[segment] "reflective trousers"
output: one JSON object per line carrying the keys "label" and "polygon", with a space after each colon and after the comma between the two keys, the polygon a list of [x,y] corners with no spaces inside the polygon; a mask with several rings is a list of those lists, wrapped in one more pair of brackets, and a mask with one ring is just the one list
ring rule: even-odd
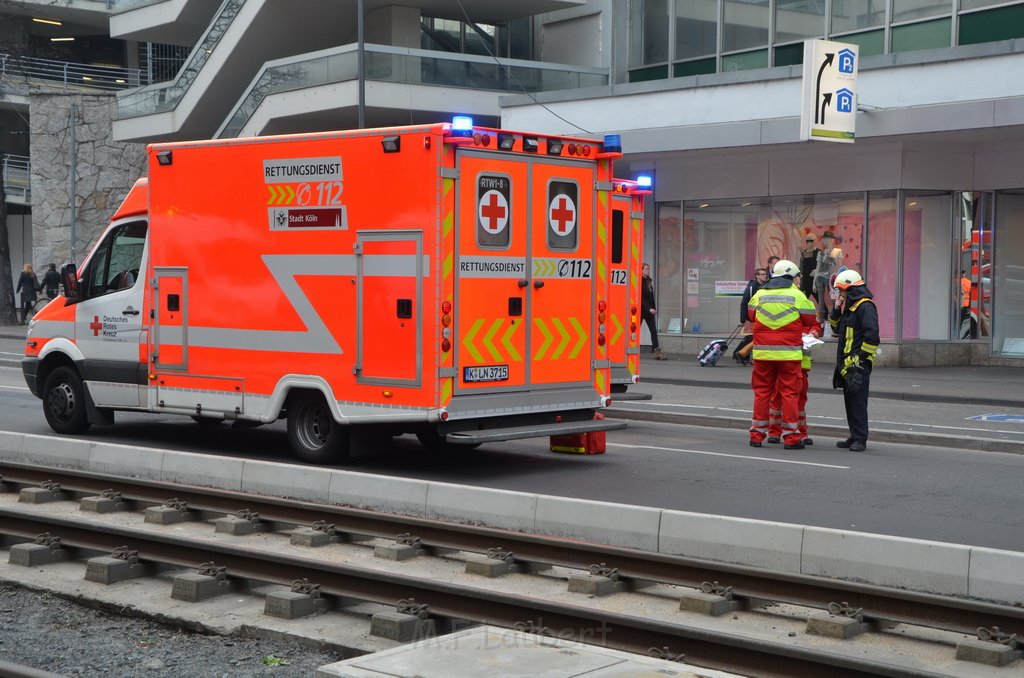
{"label": "reflective trousers", "polygon": [[[798,428],[801,435],[801,440],[809,436],[809,430],[807,425],[806,406],[808,401],[809,381],[809,369],[802,368],[803,377],[798,400]],[[771,400],[769,410],[769,437],[781,437],[782,420],[781,397],[777,388]]]}
{"label": "reflective trousers", "polygon": [[844,391],[844,402],[851,441],[867,442],[869,433],[868,418],[868,402],[871,370],[867,369],[862,375],[862,386],[856,394],[850,395]]}
{"label": "reflective trousers", "polygon": [[781,436],[785,444],[794,445],[800,443],[803,438],[799,428],[800,394],[805,382],[800,360],[786,361],[755,360],[752,375],[752,386],[754,394],[752,423],[750,430],[750,440],[754,442],[763,442],[768,435],[771,404],[773,399],[777,395],[781,417]]}

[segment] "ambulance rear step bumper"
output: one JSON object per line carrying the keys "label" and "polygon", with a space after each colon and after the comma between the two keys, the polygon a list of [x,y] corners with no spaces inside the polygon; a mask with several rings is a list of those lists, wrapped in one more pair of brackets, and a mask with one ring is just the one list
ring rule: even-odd
{"label": "ambulance rear step bumper", "polygon": [[620,401],[633,401],[652,400],[654,395],[647,393],[627,393],[613,393],[611,396],[612,403]]}
{"label": "ambulance rear step bumper", "polygon": [[624,429],[628,426],[627,421],[607,419],[582,421],[546,423],[492,429],[461,431],[448,433],[446,437],[447,442],[454,444],[478,444],[482,443],[570,434]]}

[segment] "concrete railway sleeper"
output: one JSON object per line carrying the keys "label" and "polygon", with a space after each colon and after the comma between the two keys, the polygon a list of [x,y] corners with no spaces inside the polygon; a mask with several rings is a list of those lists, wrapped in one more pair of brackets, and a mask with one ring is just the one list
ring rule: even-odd
{"label": "concrete railway sleeper", "polygon": [[[171,495],[200,518],[231,517],[236,523],[259,524],[268,531],[289,530],[298,526],[329,525],[332,534],[368,535],[394,540],[395,548],[431,553],[453,550],[492,555],[486,559],[526,571],[552,565],[588,572],[587,577],[614,581],[610,591],[639,589],[651,582],[703,589],[694,593],[729,599],[732,609],[757,609],[768,600],[825,610],[842,600],[842,610],[856,610],[855,624],[880,630],[901,622],[963,633],[999,628],[1004,638],[1021,628],[1024,609],[801,576],[774,574],[759,570],[468,526],[441,523],[239,493],[15,465],[0,467],[0,489],[23,489],[60,495],[52,498],[77,499],[100,494],[129,508],[161,507]],[[128,542],[144,561],[192,568],[213,560],[239,577],[284,584],[302,578],[321,582],[326,593],[394,605],[397,599],[430,600],[432,613],[448,618],[480,620],[511,626],[542,617],[545,627],[557,620],[558,628],[591,628],[598,620],[610,624],[608,612],[567,610],[541,601],[489,595],[387,575],[294,561],[272,553],[255,561],[236,553],[228,563],[222,542],[205,553],[170,538],[145,536],[109,527],[76,543],[68,535],[84,529],[72,520],[36,524],[19,512],[0,511],[0,532],[25,541],[45,532],[61,533],[65,545],[107,552]],[[741,639],[709,640],[707,630],[626,617],[616,620],[615,643],[636,652],[639,645],[666,647],[687,643],[690,661],[735,669],[737,659],[730,650],[728,661],[711,649],[750,645]],[[765,667],[769,652],[762,647],[752,667]],[[907,675],[875,667],[868,672],[880,675]],[[701,655],[688,646],[699,639]],[[350,584],[334,586],[334,577]],[[833,675],[838,665],[827,663]]]}

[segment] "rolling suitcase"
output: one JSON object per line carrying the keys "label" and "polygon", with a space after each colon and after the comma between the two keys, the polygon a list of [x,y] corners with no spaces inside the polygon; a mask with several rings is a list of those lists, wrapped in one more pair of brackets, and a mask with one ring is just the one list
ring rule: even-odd
{"label": "rolling suitcase", "polygon": [[736,329],[725,339],[714,340],[710,342],[699,352],[698,357],[699,364],[703,367],[714,367],[723,354],[727,351],[729,343],[736,337],[742,325],[738,325]]}

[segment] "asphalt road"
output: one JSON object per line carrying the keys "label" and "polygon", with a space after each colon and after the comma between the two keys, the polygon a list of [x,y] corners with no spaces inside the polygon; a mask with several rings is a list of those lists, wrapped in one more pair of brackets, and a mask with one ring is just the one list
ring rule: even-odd
{"label": "asphalt road", "polygon": [[[627,430],[608,433],[608,454],[587,457],[549,453],[546,440],[515,441],[486,445],[474,451],[442,456],[425,453],[412,436],[397,438],[390,449],[350,460],[344,467],[358,471],[479,486],[835,528],[1020,551],[1024,551],[1024,513],[1019,511],[1024,475],[1023,455],[894,444],[872,444],[866,453],[852,453],[834,448],[834,440],[821,438],[813,448],[787,452],[779,446],[749,448],[744,431],[633,421]],[[124,444],[289,462],[284,423],[243,430],[201,428],[184,417],[118,413],[114,427],[94,427],[85,437]],[[0,367],[0,429],[50,436],[39,402],[26,389],[19,368]],[[702,406],[700,388],[674,395],[675,400]]]}

